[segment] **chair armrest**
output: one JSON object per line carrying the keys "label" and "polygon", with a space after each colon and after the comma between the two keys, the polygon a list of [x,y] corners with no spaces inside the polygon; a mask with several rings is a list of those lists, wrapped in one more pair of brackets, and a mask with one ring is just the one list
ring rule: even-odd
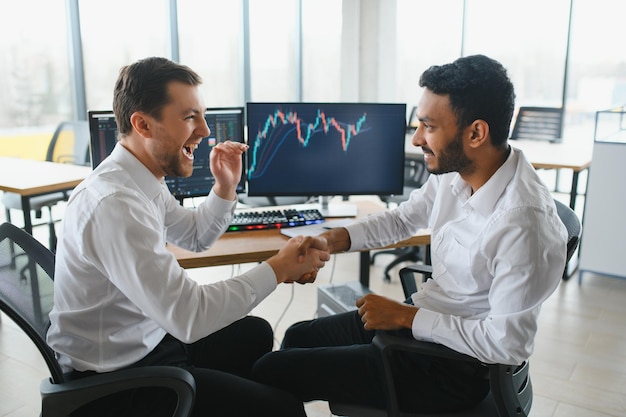
{"label": "chair armrest", "polygon": [[432,266],[427,264],[414,264],[402,268],[399,272],[399,276],[405,297],[406,298],[410,297],[413,293],[417,292],[417,287],[416,280],[414,274],[419,273],[423,275],[422,283],[423,282],[432,277]]}
{"label": "chair armrest", "polygon": [[417,353],[449,359],[472,362],[479,362],[479,360],[469,355],[458,352],[446,346],[439,344],[430,342],[390,335],[389,333],[378,332],[373,340],[373,344],[380,350],[383,355],[387,355],[390,350],[398,350]]}
{"label": "chair armrest", "polygon": [[48,379],[43,380],[40,386],[40,391],[42,399],[42,417],[59,417],[66,416],[83,406],[93,401],[121,391],[144,387],[162,387],[171,389],[178,395],[178,404],[172,417],[185,417],[190,414],[195,398],[195,381],[192,375],[184,369],[171,366],[153,366],[128,369],[95,375],[61,383],[53,383]]}

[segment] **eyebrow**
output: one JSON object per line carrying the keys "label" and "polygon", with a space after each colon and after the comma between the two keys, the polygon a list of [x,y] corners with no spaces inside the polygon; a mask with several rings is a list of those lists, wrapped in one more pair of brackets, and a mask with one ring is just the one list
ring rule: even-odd
{"label": "eyebrow", "polygon": [[183,115],[187,115],[190,113],[192,113],[196,115],[200,115],[203,114],[203,110],[199,110],[198,108],[193,107],[191,108],[186,109],[182,112],[180,113]]}

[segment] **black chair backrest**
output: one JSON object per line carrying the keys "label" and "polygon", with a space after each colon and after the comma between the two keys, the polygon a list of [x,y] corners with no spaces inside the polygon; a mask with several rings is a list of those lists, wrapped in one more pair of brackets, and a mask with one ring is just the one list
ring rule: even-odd
{"label": "black chair backrest", "polygon": [[518,366],[501,364],[493,365],[489,365],[490,369],[490,376],[491,394],[498,410],[499,416],[514,416],[527,417],[532,406],[533,396],[532,385],[529,370],[529,362],[527,361]]}
{"label": "black chair backrest", "polygon": [[569,262],[573,255],[580,241],[582,230],[581,222],[575,212],[570,207],[559,201],[555,200],[558,214],[561,220],[564,224],[568,232],[567,253],[566,262]]}
{"label": "black chair backrest", "polygon": [[510,139],[523,139],[544,140],[554,142],[560,142],[562,137],[563,115],[563,109],[554,107],[520,107],[515,122]]}
{"label": "black chair backrest", "polygon": [[[47,150],[46,159],[48,161],[63,163],[70,163],[75,165],[90,166],[90,162],[89,141],[90,137],[89,132],[89,126],[87,121],[63,121],[57,127],[52,137]],[[69,154],[68,148],[72,148]]]}
{"label": "black chair backrest", "polygon": [[47,365],[55,383],[63,381],[63,374],[53,351],[46,343],[46,335],[49,324],[48,316],[53,306],[53,282],[55,258],[52,252],[24,230],[8,222],[0,225],[0,309],[22,329],[34,343],[42,355]]}

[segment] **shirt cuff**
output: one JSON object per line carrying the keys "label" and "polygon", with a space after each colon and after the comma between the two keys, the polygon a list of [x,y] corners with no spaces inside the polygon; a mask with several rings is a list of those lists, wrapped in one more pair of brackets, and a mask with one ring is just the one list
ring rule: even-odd
{"label": "shirt cuff", "polygon": [[207,197],[213,204],[217,204],[212,201],[217,201],[221,202],[225,206],[229,207],[237,204],[237,200],[226,200],[220,197],[215,193],[213,189],[211,189]]}
{"label": "shirt cuff", "polygon": [[428,310],[420,308],[414,317],[412,324],[412,332],[413,336],[416,340],[420,340],[432,342],[434,341],[433,339],[432,330],[434,326],[435,321],[439,315],[438,313]]}
{"label": "shirt cuff", "polygon": [[211,211],[217,216],[219,213],[220,217],[225,217],[225,215],[230,214],[235,210],[237,204],[237,200],[226,200],[220,197],[211,189],[207,197],[206,203],[211,207]]}
{"label": "shirt cuff", "polygon": [[343,226],[347,229],[350,237],[351,245],[348,251],[354,251],[358,250],[363,249],[365,240],[365,230],[363,226],[357,222]]}
{"label": "shirt cuff", "polygon": [[266,262],[262,262],[257,265],[243,274],[243,275],[247,277],[251,286],[256,290],[259,302],[273,292],[277,286],[277,280],[274,272],[270,265]]}

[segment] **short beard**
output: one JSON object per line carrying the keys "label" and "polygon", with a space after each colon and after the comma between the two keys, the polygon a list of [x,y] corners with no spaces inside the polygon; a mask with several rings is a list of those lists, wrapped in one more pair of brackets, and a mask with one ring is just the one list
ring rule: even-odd
{"label": "short beard", "polygon": [[437,167],[431,170],[429,168],[429,172],[436,175],[452,172],[457,172],[461,174],[468,174],[475,170],[474,162],[469,159],[464,152],[461,132],[456,136],[437,157]]}

